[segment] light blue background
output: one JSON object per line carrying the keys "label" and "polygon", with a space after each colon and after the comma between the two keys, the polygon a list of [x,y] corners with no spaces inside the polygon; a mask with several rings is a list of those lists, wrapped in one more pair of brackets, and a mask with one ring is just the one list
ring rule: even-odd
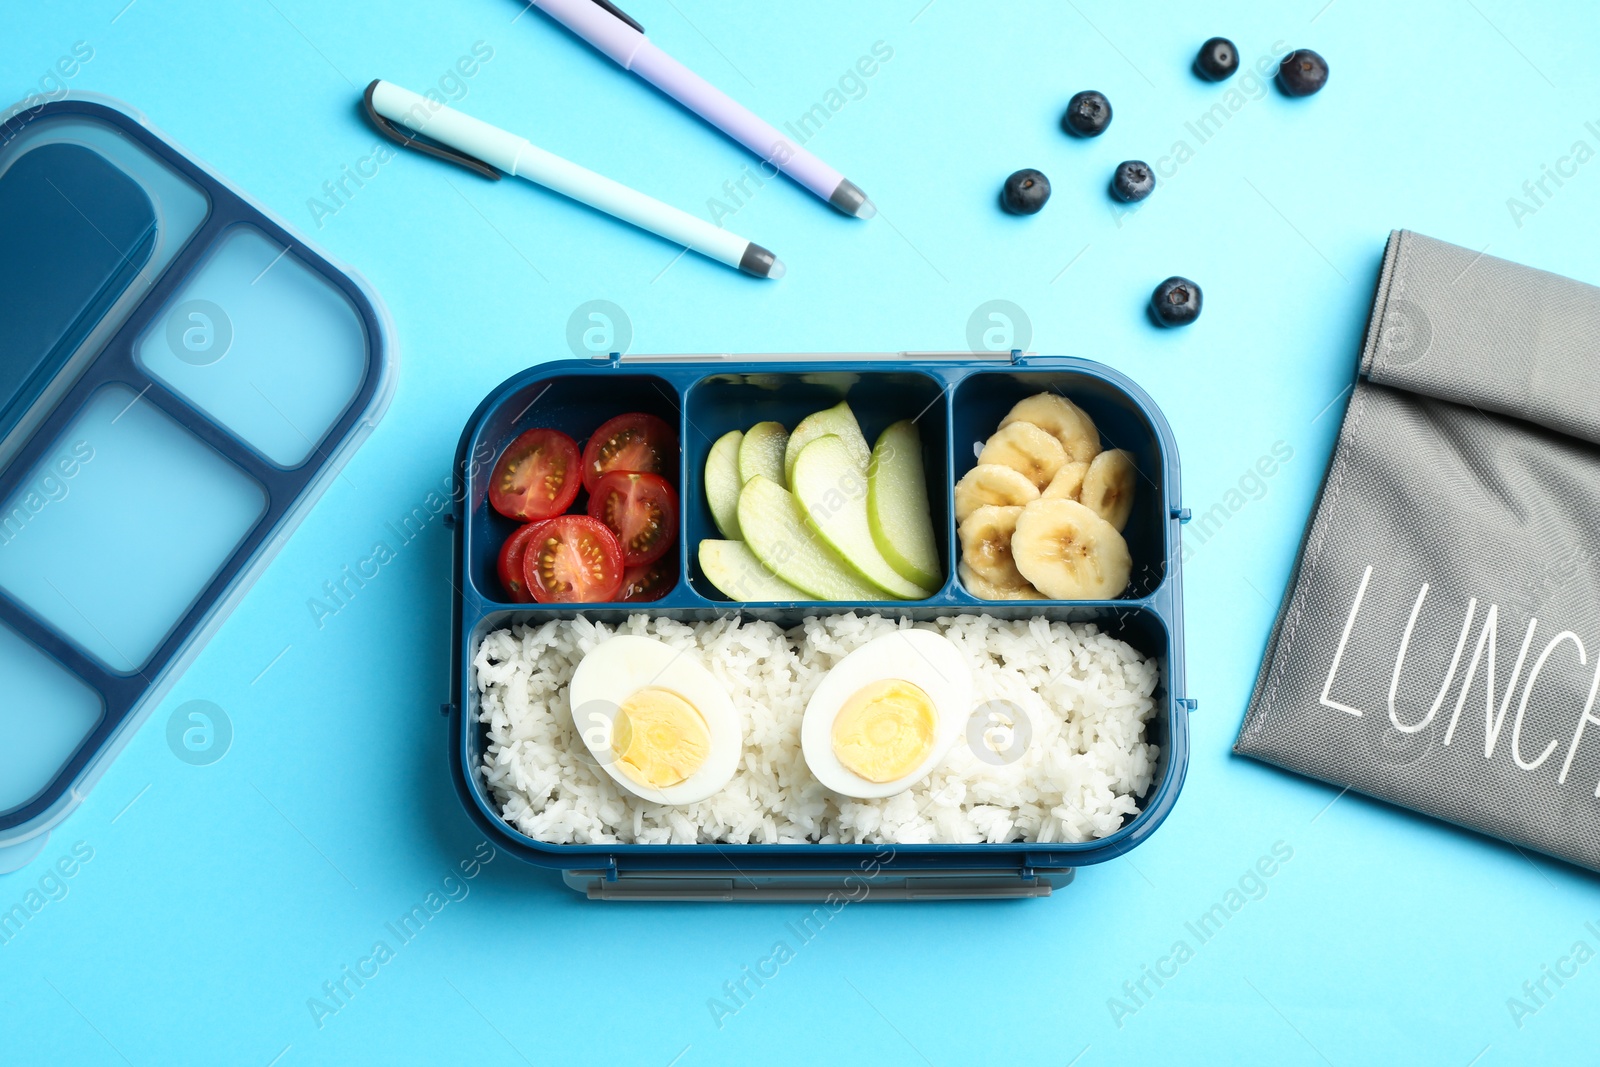
{"label": "light blue background", "polygon": [[[392,310],[403,355],[391,412],[176,689],[30,870],[0,880],[0,909],[20,900],[49,864],[83,841],[94,856],[0,953],[0,1060],[27,1063],[557,1063],[588,1057],[643,1065],[859,1061],[880,1064],[1219,1062],[1492,1064],[1593,1058],[1600,963],[1591,963],[1518,1028],[1505,1003],[1600,921],[1594,876],[1228,755],[1262,647],[1336,430],[1387,231],[1397,225],[1589,281],[1600,281],[1600,163],[1591,163],[1518,226],[1505,202],[1600,120],[1599,33],[1586,3],[1346,0],[1173,6],[908,0],[770,5],[726,0],[627,0],[658,42],[770,118],[798,117],[881,39],[895,53],[811,143],[883,207],[867,224],[841,218],[794,185],[771,183],[727,221],[789,262],[789,278],[764,285],[517,182],[495,184],[417,157],[394,158],[319,228],[306,202],[374,149],[356,109],[360,88],[377,75],[421,90],[482,40],[493,48],[463,108],[695,212],[749,161],[743,152],[513,0],[352,4],[299,0],[102,0],[8,7],[0,26],[7,96],[21,96],[81,39],[95,54],[69,84],[116,95],[369,278]],[[306,1003],[473,852],[478,839],[448,784],[444,720],[449,620],[448,533],[435,522],[320,629],[306,603],[446,479],[460,427],[488,389],[530,363],[565,355],[568,315],[593,298],[626,308],[637,351],[895,350],[963,347],[971,310],[996,297],[1026,309],[1036,350],[1094,357],[1131,374],[1161,403],[1181,443],[1186,503],[1209,509],[1279,440],[1295,457],[1194,556],[1186,571],[1194,752],[1183,798],[1160,832],[1128,858],[1087,870],[1057,898],[1024,903],[852,906],[802,948],[786,929],[802,906],[625,906],[586,903],[543,873],[500,856],[320,1029]],[[1185,128],[1223,95],[1187,71],[1197,45],[1218,32],[1254,61],[1280,40],[1329,57],[1331,84],[1307,102],[1266,92],[1202,146]],[[1157,959],[1277,841],[1294,851],[1266,888],[1120,1028],[1106,1002]],[[166,744],[166,720],[188,700],[214,700],[233,720],[232,750],[210,767],[181,763]],[[1136,214],[1117,220],[1103,189],[1116,161],[1161,156],[1181,137],[1196,153]],[[1205,314],[1193,329],[1158,333],[1140,314],[1150,288],[1174,272],[1205,286]],[[797,955],[719,1030],[706,1002],[783,937]],[[1055,125],[1069,94],[1091,86],[1111,96],[1117,118],[1100,140],[1069,141]],[[1004,175],[1023,165],[1045,170],[1056,190],[1043,214],[1019,221],[993,206]]]}

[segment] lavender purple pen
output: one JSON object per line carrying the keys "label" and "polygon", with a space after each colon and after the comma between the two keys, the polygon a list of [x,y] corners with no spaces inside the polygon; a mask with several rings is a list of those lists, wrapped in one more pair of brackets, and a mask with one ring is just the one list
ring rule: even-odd
{"label": "lavender purple pen", "polygon": [[656,87],[845,214],[866,219],[876,214],[876,208],[861,189],[833,168],[660,49],[646,37],[640,25],[607,0],[531,0],[535,5],[601,52]]}

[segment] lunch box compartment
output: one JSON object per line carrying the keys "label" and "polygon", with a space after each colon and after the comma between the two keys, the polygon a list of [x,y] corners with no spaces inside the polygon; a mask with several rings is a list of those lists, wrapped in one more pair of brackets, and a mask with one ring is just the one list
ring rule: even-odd
{"label": "lunch box compartment", "polygon": [[[141,402],[132,386],[113,382],[92,393],[76,418],[0,510],[7,522],[28,514],[28,521],[0,543],[0,588],[109,670],[125,674],[143,668],[162,640],[197,599],[266,510],[267,496],[262,486],[156,406]],[[105,517],[135,515],[151,499],[163,503],[108,535]],[[35,513],[26,503],[41,496],[47,502]],[[119,575],[113,584],[104,580],[107,573]]]}
{"label": "lunch box compartment", "polygon": [[[1119,605],[1006,604],[983,608],[983,614],[1010,620],[1042,617],[1054,622],[1091,623],[1157,661],[1160,676],[1145,739],[1160,749],[1151,785],[1140,801],[1140,811],[1108,837],[1077,843],[936,844],[892,846],[896,866],[911,871],[941,869],[991,872],[1009,867],[1013,882],[1026,867],[1036,889],[1040,878],[1058,887],[1076,866],[1107,860],[1127,851],[1153,831],[1175,803],[1185,773],[1189,747],[1187,710],[1171,691],[1174,636],[1162,614],[1147,607]],[[583,871],[603,867],[602,881],[630,875],[648,879],[681,868],[721,871],[745,881],[813,868],[854,870],[888,846],[880,844],[836,845],[797,844],[697,845],[552,845],[530,838],[506,822],[482,774],[483,757],[489,747],[487,725],[479,721],[480,704],[474,668],[469,660],[464,667],[464,705],[451,709],[456,716],[452,756],[458,791],[469,814],[486,834],[515,854],[538,865]],[[475,649],[486,635],[504,627],[578,617],[614,627],[650,605],[589,607],[562,605],[547,609],[490,610],[465,632],[466,648]],[[837,607],[814,604],[737,610],[742,619],[770,621],[787,630],[810,616],[839,614]],[[952,611],[909,604],[901,610],[871,608],[879,614],[930,622]],[[670,612],[672,618],[687,622],[729,617],[729,610],[701,609]],[[586,874],[567,881],[596,895],[612,894],[593,885],[579,886]],[[666,896],[658,882],[651,882],[650,896]]]}
{"label": "lunch box compartment", "polygon": [[41,116],[0,142],[0,248],[27,248],[26,256],[0,257],[0,291],[7,293],[8,313],[0,322],[0,434],[22,438],[99,352],[100,346],[130,315],[206,220],[213,203],[206,191],[111,119],[83,110]]}
{"label": "lunch box compartment", "polygon": [[[875,899],[1042,894],[1068,883],[1075,867],[1115,858],[1144,840],[1167,816],[1181,788],[1188,760],[1188,733],[1180,570],[1175,557],[1181,516],[1176,445],[1154,402],[1123,374],[1090,361],[1061,357],[1012,357],[1010,364],[962,354],[919,357],[629,357],[541,364],[510,378],[486,398],[465,426],[456,458],[458,472],[452,696],[443,709],[450,719],[452,772],[462,804],[491,842],[530,863],[562,870],[569,885],[594,897],[726,899],[817,899],[860,873],[882,845],[552,845],[533,840],[507,824],[483,783],[480,767],[487,744],[471,662],[482,636],[505,625],[584,617],[613,626],[638,612],[692,623],[737,615],[791,627],[807,616],[857,611],[924,622],[959,613],[1093,623],[1157,660],[1162,676],[1146,738],[1161,748],[1156,774],[1136,816],[1107,838],[1075,844],[894,845],[893,858],[871,877]],[[848,399],[869,443],[891,422],[916,417],[922,439],[930,502],[946,570],[944,586],[929,600],[732,604],[708,585],[695,560],[700,539],[720,537],[704,498],[703,469],[711,445],[724,433],[774,419],[792,430],[801,418]],[[539,425],[563,430],[580,442],[605,419],[632,411],[649,411],[679,426],[682,448],[679,580],[661,600],[631,604],[509,605],[495,573],[500,546],[518,525],[495,514],[486,501],[489,474],[501,450],[521,432]],[[976,462],[973,447],[989,436],[1015,401],[1042,390],[1059,390],[1092,415],[1106,445],[1131,451],[1143,476],[1126,534],[1135,560],[1134,584],[1122,600],[1107,602],[987,602],[968,595],[954,578],[958,548],[951,504],[954,482]]]}
{"label": "lunch box compartment", "polygon": [[[493,469],[502,451],[520,434],[532,428],[552,428],[570,436],[581,450],[593,432],[609,419],[625,413],[641,412],[657,416],[674,428],[683,442],[686,432],[676,385],[650,374],[606,373],[603,378],[592,373],[566,374],[532,382],[498,401],[482,422],[462,469],[468,480],[467,506],[471,550],[469,578],[479,595],[489,601],[510,603],[496,571],[500,548],[521,523],[499,514],[489,503],[488,492]],[[568,513],[582,513],[589,497],[582,488]],[[682,466],[667,475],[676,488],[683,485]]]}
{"label": "lunch box compartment", "polygon": [[92,688],[8,627],[0,624],[0,677],[6,680],[7,696],[0,704],[0,813],[10,812],[35,799],[51,781],[98,724],[104,713],[104,701]]}
{"label": "lunch box compartment", "polygon": [[956,385],[952,404],[953,484],[976,465],[978,452],[1016,402],[1041,392],[1056,392],[1079,406],[1094,419],[1105,448],[1121,448],[1131,453],[1140,475],[1132,511],[1123,532],[1133,563],[1129,586],[1121,599],[1139,599],[1155,591],[1165,578],[1169,554],[1170,511],[1165,490],[1165,463],[1162,440],[1143,406],[1122,389],[1100,377],[1066,371],[1012,370],[975,372]]}
{"label": "lunch box compartment", "polygon": [[293,468],[320,458],[314,455],[331,426],[359,389],[367,372],[369,344],[360,314],[346,296],[328,284],[291,249],[252,226],[236,226],[220,236],[205,262],[193,272],[147,329],[135,348],[140,367],[280,468]]}
{"label": "lunch box compartment", "polygon": [[[704,599],[725,604],[732,602],[708,581],[699,565],[697,547],[702,539],[720,539],[724,536],[716,527],[704,489],[704,469],[711,445],[730,430],[744,431],[762,421],[778,421],[792,432],[802,419],[844,401],[849,403],[870,448],[889,425],[905,419],[915,419],[920,438],[931,512],[941,560],[949,556],[948,406],[944,383],[928,374],[886,370],[882,371],[817,371],[798,374],[766,371],[737,374],[714,374],[696,380],[686,391],[684,447],[686,470],[682,503],[686,571],[690,588]],[[884,604],[904,603],[885,596]]]}

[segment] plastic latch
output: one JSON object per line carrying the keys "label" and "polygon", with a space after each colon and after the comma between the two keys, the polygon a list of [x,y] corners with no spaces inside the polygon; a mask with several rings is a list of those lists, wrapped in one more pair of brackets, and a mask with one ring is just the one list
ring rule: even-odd
{"label": "plastic latch", "polygon": [[1069,856],[1060,856],[1047,853],[1027,853],[1023,855],[1022,868],[1022,877],[1032,879],[1034,868],[1053,869],[1071,868],[1073,864]]}
{"label": "plastic latch", "polygon": [[1021,365],[1024,361],[1024,354],[1022,350],[1018,349],[1012,349],[1010,353],[1010,362],[1014,365]]}
{"label": "plastic latch", "polygon": [[449,529],[454,529],[457,524],[457,516],[452,512],[446,512],[442,517],[442,522],[445,527]]}
{"label": "plastic latch", "polygon": [[453,702],[445,702],[440,705],[440,714],[445,717],[451,716],[456,711],[456,704]]}
{"label": "plastic latch", "polygon": [[1186,524],[1190,522],[1192,516],[1191,509],[1184,507],[1171,509],[1171,517],[1178,520],[1182,524]]}
{"label": "plastic latch", "polygon": [[1176,703],[1185,708],[1186,711],[1193,712],[1197,710],[1199,706],[1199,701],[1195,698],[1179,698]]}

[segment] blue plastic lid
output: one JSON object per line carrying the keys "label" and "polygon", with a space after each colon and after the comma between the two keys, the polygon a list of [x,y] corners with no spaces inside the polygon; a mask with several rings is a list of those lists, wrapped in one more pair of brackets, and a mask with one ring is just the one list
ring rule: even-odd
{"label": "blue plastic lid", "polygon": [[[11,114],[0,125],[0,278],[9,312],[0,319],[0,872],[27,861],[52,825],[64,818],[246,589],[388,404],[393,360],[386,314],[360,281],[163,138],[128,107],[102,98],[76,96]],[[116,537],[106,537],[105,515],[118,516]]]}

